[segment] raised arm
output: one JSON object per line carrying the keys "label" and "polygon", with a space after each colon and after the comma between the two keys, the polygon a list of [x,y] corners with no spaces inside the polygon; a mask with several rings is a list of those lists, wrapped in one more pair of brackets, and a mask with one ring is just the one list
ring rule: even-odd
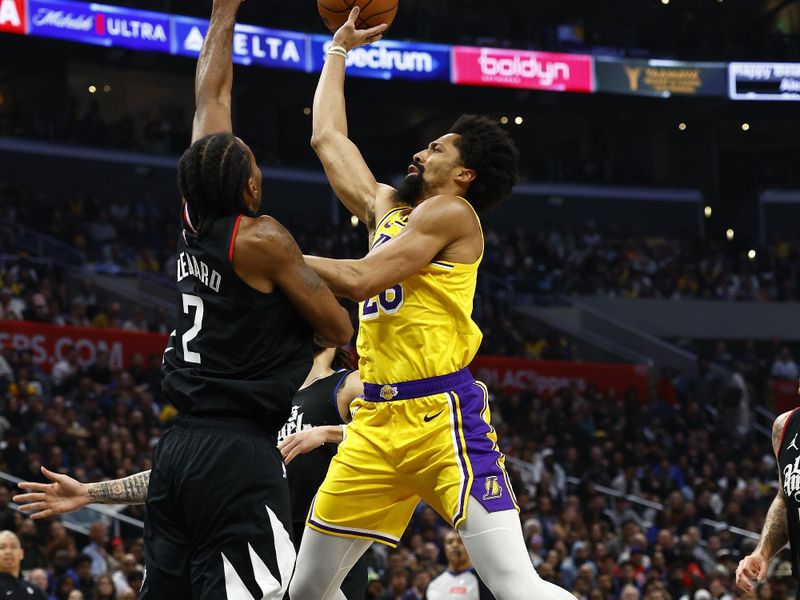
{"label": "raised arm", "polygon": [[150,478],[150,471],[144,471],[121,479],[85,484],[65,475],[52,472],[42,466],[41,472],[54,483],[22,482],[18,487],[28,493],[14,495],[13,500],[18,503],[21,511],[30,512],[33,519],[42,519],[53,515],[74,512],[92,503],[109,504],[143,504],[147,496]]}
{"label": "raised arm", "polygon": [[231,95],[233,79],[232,44],[236,15],[242,0],[214,0],[209,28],[197,62],[195,85],[195,94],[196,110],[193,123],[192,143],[205,136],[217,133],[232,132],[231,109]]}
{"label": "raised arm", "polygon": [[[371,232],[374,228],[376,216],[376,199],[381,188],[358,149],[348,137],[348,132],[344,91],[346,60],[343,54],[335,50],[328,55],[320,77],[313,103],[313,131],[311,145],[321,161],[331,185],[337,195],[352,214],[368,226]],[[335,33],[332,48],[342,48],[347,52],[358,46],[380,39],[380,34],[387,28],[382,25],[368,30],[356,30],[355,25],[359,10],[356,6],[346,23]]]}
{"label": "raised arm", "polygon": [[[778,478],[778,491],[768,511],[758,544],[754,552],[741,560],[736,571],[736,581],[738,586],[745,591],[754,592],[754,587],[750,581],[754,579],[760,581],[764,580],[767,575],[769,560],[783,548],[789,541],[786,499],[783,488],[783,482],[779,471]],[[772,443],[775,456],[779,457],[781,443],[785,426],[792,412],[788,412],[779,416],[773,424],[772,433]]]}
{"label": "raised arm", "polygon": [[320,344],[330,347],[345,345],[350,342],[353,334],[353,327],[347,310],[342,307],[324,283],[306,264],[294,238],[280,223],[270,217],[263,216],[256,219],[242,219],[235,247],[235,264],[237,272],[247,280],[262,278],[270,282],[280,289],[314,330]]}
{"label": "raised arm", "polygon": [[328,285],[335,294],[359,301],[368,299],[400,283],[425,267],[446,250],[454,251],[452,257],[448,254],[446,260],[465,263],[477,260],[480,255],[480,240],[479,225],[472,210],[461,200],[455,197],[443,196],[427,200],[414,209],[404,230],[389,242],[374,248],[366,257],[356,260],[338,260],[309,256],[305,257],[308,264]]}

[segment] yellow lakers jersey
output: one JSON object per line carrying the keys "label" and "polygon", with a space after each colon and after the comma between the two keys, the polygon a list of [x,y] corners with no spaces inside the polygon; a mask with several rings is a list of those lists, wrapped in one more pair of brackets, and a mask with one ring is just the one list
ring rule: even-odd
{"label": "yellow lakers jersey", "polygon": [[[434,261],[419,272],[399,284],[360,304],[360,326],[357,344],[360,376],[365,383],[386,384],[428,378],[452,373],[469,365],[480,346],[482,333],[471,317],[480,258],[474,264],[465,264]],[[389,242],[406,227],[412,208],[400,207],[388,212],[377,226],[371,249]]]}

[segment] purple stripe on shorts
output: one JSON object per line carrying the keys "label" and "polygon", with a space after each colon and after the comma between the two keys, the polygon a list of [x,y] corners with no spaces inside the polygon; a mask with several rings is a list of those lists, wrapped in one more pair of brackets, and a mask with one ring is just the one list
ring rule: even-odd
{"label": "purple stripe on shorts", "polygon": [[332,533],[343,534],[363,538],[379,540],[394,547],[396,547],[399,543],[398,539],[385,536],[377,533],[369,532],[363,532],[339,528],[324,524],[317,521],[310,517],[307,522],[320,529]]}
{"label": "purple stripe on shorts", "polygon": [[430,378],[390,384],[378,384],[364,383],[365,400],[372,402],[377,402],[414,399],[446,393],[473,383],[474,379],[469,369],[465,368],[454,373]]}
{"label": "purple stripe on shorts", "polygon": [[484,389],[476,383],[472,384],[453,391],[458,394],[460,403],[462,427],[466,444],[467,452],[473,472],[473,482],[470,494],[483,505],[488,512],[516,509],[515,499],[505,472],[498,463],[502,455],[488,436],[492,428],[481,416],[486,404]]}

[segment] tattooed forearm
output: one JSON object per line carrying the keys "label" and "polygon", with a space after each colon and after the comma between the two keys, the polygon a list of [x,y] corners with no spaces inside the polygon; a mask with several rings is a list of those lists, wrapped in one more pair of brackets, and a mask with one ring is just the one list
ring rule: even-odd
{"label": "tattooed forearm", "polygon": [[125,478],[109,481],[88,484],[88,492],[91,502],[105,504],[144,504],[148,491],[151,471],[147,470]]}
{"label": "tattooed forearm", "polygon": [[781,489],[776,496],[767,514],[765,522],[756,552],[760,552],[766,557],[771,558],[788,543],[789,537],[785,498]]}

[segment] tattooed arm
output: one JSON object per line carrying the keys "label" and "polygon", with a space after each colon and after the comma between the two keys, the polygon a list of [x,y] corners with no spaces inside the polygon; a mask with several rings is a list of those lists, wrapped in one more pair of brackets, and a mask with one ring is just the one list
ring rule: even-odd
{"label": "tattooed arm", "polygon": [[92,503],[111,504],[144,504],[148,491],[151,471],[147,470],[121,479],[87,484],[87,492]]}
{"label": "tattooed arm", "polygon": [[[736,581],[738,586],[745,591],[753,592],[754,588],[750,580],[754,579],[760,581],[766,578],[769,560],[789,542],[789,537],[786,499],[782,485],[781,476],[779,471],[778,476],[778,491],[768,511],[758,544],[753,553],[746,557],[740,562],[736,572]],[[772,433],[772,442],[773,450],[777,458],[780,452],[780,446],[785,425],[792,412],[788,412],[779,416],[773,424]]]}
{"label": "tattooed arm", "polygon": [[15,495],[13,499],[20,505],[19,510],[30,512],[33,519],[42,519],[53,515],[73,512],[82,508],[91,503],[114,504],[144,504],[147,495],[150,477],[150,470],[121,479],[88,484],[82,483],[66,475],[52,472],[42,466],[42,473],[54,483],[48,484],[33,482],[21,482],[18,487],[28,493]]}

